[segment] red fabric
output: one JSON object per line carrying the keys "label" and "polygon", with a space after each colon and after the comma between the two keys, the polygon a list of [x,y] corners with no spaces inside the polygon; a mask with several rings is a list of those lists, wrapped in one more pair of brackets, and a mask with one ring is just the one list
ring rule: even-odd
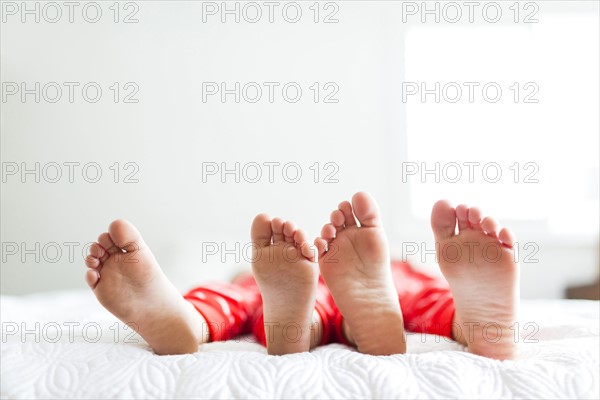
{"label": "red fabric", "polygon": [[408,263],[392,261],[392,275],[398,294],[403,316],[405,327],[408,331],[422,333],[435,334],[452,338],[452,326],[455,310],[452,294],[447,283],[443,277],[436,278],[414,270]]}
{"label": "red fabric", "polygon": [[251,329],[252,317],[261,304],[260,292],[249,284],[247,288],[240,284],[218,283],[208,283],[191,290],[183,296],[188,301],[194,306],[207,322],[207,328],[210,335],[210,341],[220,341],[227,340],[239,335],[249,333]]}
{"label": "red fabric", "polygon": [[[262,301],[258,287],[253,277],[249,274],[238,278],[232,284],[211,283],[197,287],[187,293],[184,298],[192,303],[206,320],[211,341],[227,340],[242,334],[253,333],[257,340],[264,345],[266,341],[262,311]],[[392,261],[392,273],[402,309],[406,329],[413,332],[436,334],[452,338],[452,324],[455,312],[452,295],[444,278],[437,278],[415,271],[407,263]],[[319,279],[315,308],[323,323],[323,332],[321,344],[336,343],[349,344],[343,333],[343,318],[322,278]]]}

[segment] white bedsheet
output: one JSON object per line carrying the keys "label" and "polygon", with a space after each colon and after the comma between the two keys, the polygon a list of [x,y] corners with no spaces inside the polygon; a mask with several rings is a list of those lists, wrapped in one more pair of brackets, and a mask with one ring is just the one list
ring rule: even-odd
{"label": "white bedsheet", "polygon": [[[181,356],[155,356],[137,334],[126,340],[139,343],[124,343],[131,332],[121,328],[115,342],[115,319],[100,306],[90,292],[73,291],[20,297],[2,296],[1,398],[368,398],[599,398],[599,303],[584,301],[522,301],[521,325],[531,321],[541,328],[534,336],[538,343],[522,343],[519,360],[500,362],[469,354],[461,346],[436,336],[408,335],[408,354],[386,357],[362,355],[342,345],[329,345],[307,353],[278,357],[266,356],[264,348],[248,339],[202,345],[196,354]],[[93,344],[99,327],[102,336]],[[530,327],[522,336],[532,332]]]}

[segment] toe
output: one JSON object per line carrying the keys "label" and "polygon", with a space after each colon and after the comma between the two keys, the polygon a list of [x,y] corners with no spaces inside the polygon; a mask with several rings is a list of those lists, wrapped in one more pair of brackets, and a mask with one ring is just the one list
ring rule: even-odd
{"label": "toe", "polygon": [[105,249],[98,243],[93,243],[88,250],[89,254],[88,258],[89,257],[104,261],[107,257],[107,253]]}
{"label": "toe", "polygon": [[267,214],[259,214],[254,218],[251,229],[251,241],[261,247],[270,246],[272,237],[271,220]]}
{"label": "toe", "polygon": [[119,248],[128,252],[140,250],[143,248],[143,241],[139,232],[131,223],[122,219],[113,221],[110,225],[108,231],[113,243]]}
{"label": "toe", "polygon": [[305,232],[303,230],[299,229],[297,230],[296,230],[293,237],[294,239],[294,243],[298,245],[301,245],[307,242],[307,236]]}
{"label": "toe", "polygon": [[344,201],[338,205],[338,209],[343,213],[345,219],[344,223],[346,227],[355,226],[357,225],[355,217],[353,213],[352,206],[349,201]]}
{"label": "toe", "polygon": [[461,231],[470,228],[470,226],[468,216],[468,212],[469,208],[466,205],[462,204],[456,207],[456,216],[458,223],[458,227],[459,231]]}
{"label": "toe", "polygon": [[294,234],[297,229],[295,223],[291,221],[286,221],[284,224],[283,228],[283,232],[285,239],[286,242],[290,243],[294,243]]}
{"label": "toe", "polygon": [[330,219],[331,223],[339,230],[343,229],[345,221],[345,217],[342,211],[338,210],[334,210],[331,214]]}
{"label": "toe", "polygon": [[283,231],[284,221],[280,218],[275,218],[271,221],[271,225],[273,236],[273,242],[275,243],[284,241],[284,236]]}
{"label": "toe", "polygon": [[86,270],[86,274],[85,278],[87,283],[90,287],[90,288],[95,289],[96,285],[97,285],[100,278],[98,271],[90,269]]}
{"label": "toe", "polygon": [[481,229],[481,224],[482,214],[480,209],[476,207],[470,207],[468,211],[468,218],[470,227],[474,229]]}
{"label": "toe", "polygon": [[481,226],[483,231],[488,235],[496,238],[498,234],[498,230],[499,226],[497,221],[494,218],[490,217],[485,217],[481,222]]}
{"label": "toe", "polygon": [[324,225],[321,231],[321,237],[326,241],[330,241],[334,239],[336,234],[336,230],[334,226],[331,224],[327,224],[325,225]]}
{"label": "toe", "polygon": [[325,239],[321,238],[316,238],[314,242],[314,244],[316,248],[318,257],[320,257],[326,252],[327,248],[327,242]]}
{"label": "toe", "polygon": [[455,210],[447,200],[440,200],[434,204],[431,216],[431,225],[436,241],[442,241],[453,236],[455,232],[456,222],[456,215]]}
{"label": "toe", "polygon": [[512,248],[516,242],[516,238],[512,231],[507,228],[502,228],[499,233],[498,237],[501,242],[508,247]]}
{"label": "toe", "polygon": [[317,249],[308,242],[304,241],[300,246],[300,248],[302,255],[306,258],[311,261],[317,261],[318,259]]}
{"label": "toe", "polygon": [[358,192],[353,196],[352,201],[353,210],[356,217],[362,226],[367,227],[372,227],[381,226],[381,223],[378,206],[376,202],[372,196],[365,192]]}
{"label": "toe", "polygon": [[98,242],[109,254],[113,254],[117,252],[119,250],[112,240],[108,232],[105,232],[98,236]]}
{"label": "toe", "polygon": [[97,269],[100,265],[100,260],[97,258],[91,255],[88,255],[85,259],[85,264],[88,268]]}

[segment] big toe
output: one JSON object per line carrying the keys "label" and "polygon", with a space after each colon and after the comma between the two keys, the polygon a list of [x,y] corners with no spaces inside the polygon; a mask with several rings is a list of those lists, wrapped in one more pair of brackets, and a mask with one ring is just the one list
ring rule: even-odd
{"label": "big toe", "polygon": [[439,200],[433,207],[431,217],[431,225],[436,241],[441,241],[453,236],[455,232],[456,220],[456,215],[455,210],[447,200]]}
{"label": "big toe", "polygon": [[369,194],[365,192],[357,192],[352,198],[352,204],[356,218],[360,221],[361,226],[370,227],[380,226],[381,224],[379,209],[375,199]]}
{"label": "big toe", "polygon": [[108,232],[112,241],[113,241],[116,246],[128,252],[132,251],[141,250],[143,246],[143,241],[141,235],[135,226],[126,220],[119,219],[112,222],[109,227]]}
{"label": "big toe", "polygon": [[251,241],[262,246],[268,246],[271,242],[272,235],[273,235],[271,219],[267,214],[258,214],[254,219],[251,228]]}

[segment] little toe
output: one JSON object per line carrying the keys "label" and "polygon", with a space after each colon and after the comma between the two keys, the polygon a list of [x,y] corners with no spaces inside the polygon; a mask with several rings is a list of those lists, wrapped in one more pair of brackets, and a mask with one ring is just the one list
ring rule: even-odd
{"label": "little toe", "polygon": [[467,205],[461,204],[456,207],[456,216],[458,223],[458,227],[459,231],[461,231],[470,228],[470,226],[468,216],[468,211],[469,209]]}
{"label": "little toe", "polygon": [[497,221],[494,218],[490,217],[485,217],[481,222],[481,226],[483,231],[488,235],[492,237],[497,238],[498,236],[498,230],[499,226]]}
{"label": "little toe", "polygon": [[482,214],[480,209],[476,207],[470,207],[468,211],[468,218],[471,228],[476,229],[482,229],[481,224]]}
{"label": "little toe", "polygon": [[499,233],[498,235],[498,239],[506,246],[510,248],[512,248],[516,242],[516,238],[512,231],[507,228],[502,228]]}
{"label": "little toe", "polygon": [[325,224],[322,229],[321,232],[321,236],[324,240],[329,241],[333,240],[334,239],[336,234],[336,230],[334,226],[331,224]]}
{"label": "little toe", "polygon": [[374,198],[366,192],[357,192],[352,199],[352,204],[354,212],[362,227],[372,227],[381,226],[381,223],[378,206]]}
{"label": "little toe", "polygon": [[300,246],[300,248],[302,255],[306,258],[311,261],[317,261],[318,259],[318,250],[308,242],[304,241]]}
{"label": "little toe", "polygon": [[286,221],[283,226],[283,232],[285,239],[286,242],[290,243],[294,243],[294,234],[297,229],[297,228],[294,222],[290,221]]}
{"label": "little toe", "polygon": [[86,270],[86,274],[85,278],[88,285],[93,289],[96,287],[100,278],[98,271],[91,269]]}
{"label": "little toe", "polygon": [[456,220],[456,214],[454,209],[448,201],[444,200],[440,200],[434,204],[431,216],[431,225],[436,241],[439,242],[451,237],[455,234]]}
{"label": "little toe", "polygon": [[316,238],[314,242],[314,246],[315,245],[318,257],[320,257],[326,252],[327,248],[327,242],[325,239],[321,238]]}
{"label": "little toe", "polygon": [[283,242],[285,238],[284,235],[283,231],[284,221],[280,218],[274,218],[271,222],[271,226],[273,234],[273,242],[275,243],[279,242]]}
{"label": "little toe", "polygon": [[270,217],[266,214],[259,214],[254,218],[251,229],[251,238],[252,242],[262,247],[269,246],[272,240],[272,234],[271,221]]}
{"label": "little toe", "polygon": [[357,225],[357,223],[352,209],[352,205],[347,201],[343,201],[338,205],[338,209],[343,213],[345,219],[344,223],[346,227],[355,226]]}

